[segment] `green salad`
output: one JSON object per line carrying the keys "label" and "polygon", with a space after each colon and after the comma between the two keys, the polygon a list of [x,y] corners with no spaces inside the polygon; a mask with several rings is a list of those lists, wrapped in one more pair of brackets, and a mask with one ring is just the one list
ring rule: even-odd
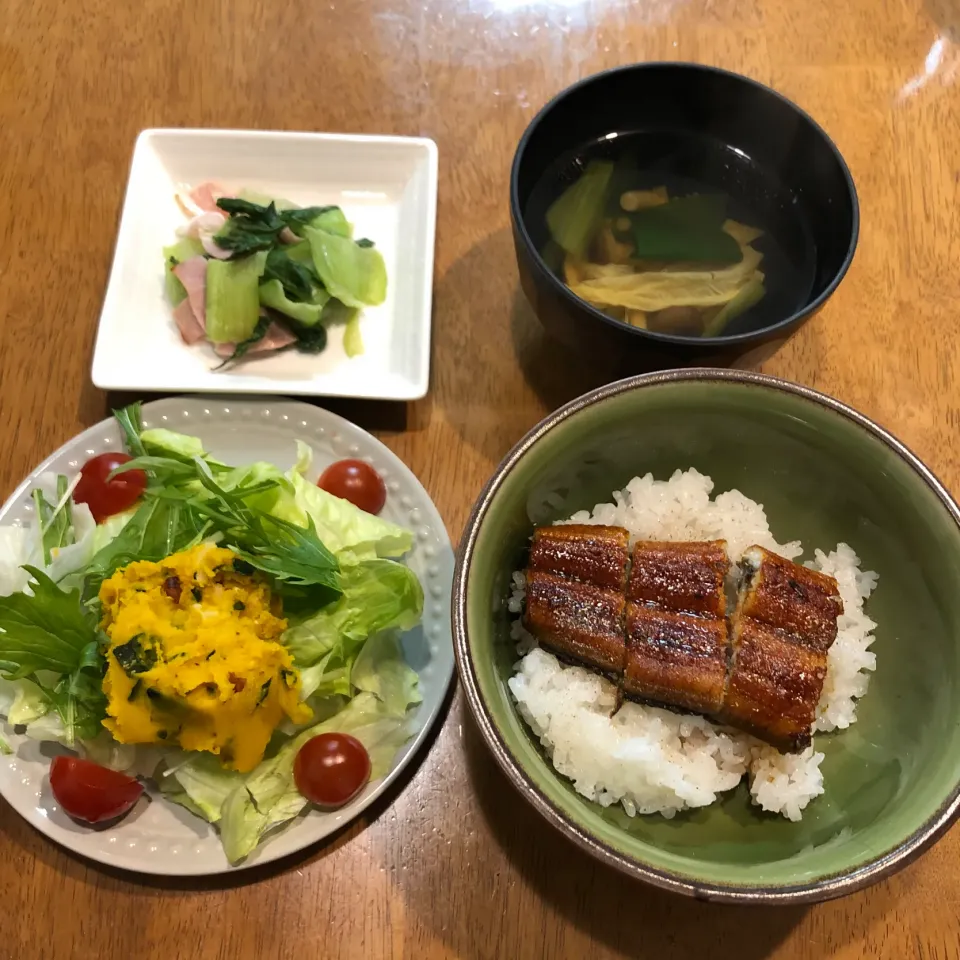
{"label": "green salad", "polygon": [[[78,820],[93,823],[115,820],[134,806],[145,789],[158,801],[176,803],[217,827],[230,863],[241,861],[270,833],[300,814],[313,801],[335,806],[389,770],[399,749],[412,735],[411,721],[420,700],[417,675],[404,660],[399,635],[419,622],[424,597],[416,574],[399,560],[413,545],[410,532],[332,495],[307,479],[312,451],[300,442],[295,467],[285,472],[265,461],[235,468],[208,455],[199,438],[141,426],[139,404],[116,412],[130,454],[94,457],[76,478],[43,474],[33,490],[36,522],[29,526],[0,526],[0,714],[7,722],[0,748],[7,753],[11,729],[35,740],[58,742],[73,753],[53,760],[50,783],[61,806]],[[362,781],[352,793],[339,782],[331,794],[309,766],[307,745],[328,747],[338,741],[362,757]],[[97,462],[107,458],[102,485],[91,485]]]}

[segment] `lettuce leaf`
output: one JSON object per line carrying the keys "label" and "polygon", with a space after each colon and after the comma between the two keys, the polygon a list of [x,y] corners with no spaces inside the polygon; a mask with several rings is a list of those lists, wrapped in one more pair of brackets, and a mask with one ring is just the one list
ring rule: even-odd
{"label": "lettuce leaf", "polygon": [[225,800],[245,779],[245,775],[225,768],[213,754],[195,753],[186,761],[175,766],[169,774],[161,777],[161,791],[169,795],[179,793],[177,789],[171,789],[173,784],[178,785],[190,800],[196,813],[208,822],[215,823],[220,820],[222,807]]}
{"label": "lettuce leaf", "polygon": [[356,689],[374,694],[383,704],[388,713],[397,716],[403,716],[411,705],[419,704],[422,700],[418,685],[419,681],[417,673],[405,662],[398,639],[394,632],[385,632],[370,638],[362,647],[353,665],[350,681]]}
{"label": "lettuce leaf", "polygon": [[[333,654],[334,662],[327,659],[325,669],[349,666],[363,641],[375,634],[391,629],[408,630],[418,622],[422,613],[423,593],[418,578],[408,567],[389,560],[375,559],[344,567],[341,574],[342,596],[334,603],[299,621],[284,633],[282,640],[301,667],[308,667]],[[348,692],[343,689],[331,689],[331,693]]]}
{"label": "lettuce leaf", "polygon": [[348,501],[335,497],[308,481],[295,469],[288,474],[293,484],[292,497],[279,499],[271,511],[274,515],[298,524],[313,523],[319,537],[343,566],[379,557],[399,557],[409,551],[414,543],[411,532],[388,521],[361,510]]}
{"label": "lettuce leaf", "polygon": [[51,708],[50,702],[38,685],[28,680],[10,681],[15,690],[15,695],[6,712],[7,722],[15,726],[29,724],[39,719],[47,714]]}
{"label": "lettuce leaf", "polygon": [[11,681],[0,676],[0,717],[7,718],[15,700],[22,681]]}
{"label": "lettuce leaf", "polygon": [[18,593],[26,587],[30,578],[23,566],[40,561],[38,538],[33,530],[21,526],[5,525],[0,528],[0,598]]}
{"label": "lettuce leaf", "polygon": [[86,572],[95,555],[116,538],[136,512],[135,508],[110,517],[97,525],[86,504],[74,504],[73,513],[76,542],[59,550],[46,570],[62,589],[83,588],[85,584]]}
{"label": "lettuce leaf", "polygon": [[369,753],[372,767],[371,780],[379,779],[388,772],[398,749],[409,739],[411,734],[407,719],[389,713],[382,702],[372,694],[362,692],[334,717],[306,729],[283,746],[273,758],[263,762],[247,777],[246,781],[231,792],[221,808],[220,831],[225,852],[231,863],[237,863],[253,851],[266,831],[297,816],[308,803],[297,791],[293,775],[294,760],[301,747],[313,737],[326,732],[349,733],[361,741]]}
{"label": "lettuce leaf", "polygon": [[310,666],[300,669],[301,683],[301,696],[305,699],[316,696],[324,698],[338,696],[349,698],[354,693],[350,678],[353,660],[355,659],[355,650],[347,651],[331,650]]}
{"label": "lettuce leaf", "polygon": [[84,757],[107,768],[119,771],[131,771],[137,766],[138,754],[138,745],[121,743],[111,736],[105,729],[101,729],[94,737],[85,739],[82,744]]}
{"label": "lettuce leaf", "polygon": [[139,435],[145,455],[149,455],[176,459],[188,464],[196,456],[206,456],[202,442],[196,437],[177,433],[163,428],[152,428],[147,430],[143,430]]}
{"label": "lettuce leaf", "polygon": [[[81,586],[82,577],[74,576],[89,565],[94,555],[116,536],[135,512],[131,511],[110,517],[101,524],[97,525],[87,505],[72,503],[68,515],[65,511],[61,516],[69,516],[69,529],[58,528],[57,540],[47,539],[49,561],[44,565],[44,547],[38,527],[0,526],[0,597],[23,591],[30,581],[30,575],[24,567],[32,565],[43,567],[50,578],[65,589]],[[38,479],[38,486],[45,510],[51,510],[46,494],[58,484],[63,488],[67,478],[48,474]]]}

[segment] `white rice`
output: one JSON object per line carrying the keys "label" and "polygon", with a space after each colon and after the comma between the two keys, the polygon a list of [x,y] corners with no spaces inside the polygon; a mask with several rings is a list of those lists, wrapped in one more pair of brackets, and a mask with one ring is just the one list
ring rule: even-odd
{"label": "white rice", "polygon": [[[508,684],[523,717],[539,738],[558,772],[572,780],[580,794],[605,806],[619,802],[628,815],[659,813],[670,818],[680,810],[708,805],[749,775],[751,798],[763,809],[798,821],[806,804],[824,791],[820,766],[824,755],[811,746],[801,754],[785,755],[752,737],[698,717],[627,702],[614,716],[615,685],[583,668],[567,666],[539,647],[516,619],[511,627],[522,658]],[[801,543],[778,544],[771,534],[763,507],[734,490],[709,499],[714,481],[692,469],[674,474],[669,481],[655,481],[652,475],[635,478],[609,502],[560,522],[605,524],[625,527],[634,539],[687,540],[726,539],[731,560],[737,560],[745,548],[756,543],[793,560],[803,553]],[[830,554],[817,550],[809,565],[836,578],[844,606],[836,640],[829,652],[827,674],[815,724],[817,732],[845,728],[856,721],[857,699],[864,695],[877,658],[868,650],[875,625],[863,612],[863,604],[876,586],[877,574],[859,570],[859,559],[848,545],[841,543]],[[521,613],[525,578],[515,572],[509,611]]]}

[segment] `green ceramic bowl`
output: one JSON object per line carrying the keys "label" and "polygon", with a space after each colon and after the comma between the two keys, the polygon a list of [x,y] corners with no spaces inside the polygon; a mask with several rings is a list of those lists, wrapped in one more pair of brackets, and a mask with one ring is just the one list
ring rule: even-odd
{"label": "green ceramic bowl", "polygon": [[[512,781],[545,817],[579,845],[621,870],[667,889],[713,900],[784,903],[823,900],[866,886],[908,863],[946,831],[960,811],[960,510],[940,483],[903,445],[862,415],[816,392],[760,374],[698,369],[625,379],[577,399],[538,424],[507,456],[479,498],[461,542],[453,609],[456,653],[467,697],[489,747]],[[773,533],[780,542],[802,539],[807,551],[847,541],[881,580],[865,609],[878,624],[874,647],[879,662],[854,727],[818,737],[826,793],[811,803],[798,823],[762,813],[750,804],[744,783],[714,805],[667,820],[655,815],[630,819],[617,807],[605,809],[584,799],[553,768],[518,714],[506,684],[516,660],[505,601],[512,571],[521,566],[532,528],[608,499],[632,477],[652,471],[659,479],[689,465],[714,478],[714,494],[733,487],[764,504]]]}

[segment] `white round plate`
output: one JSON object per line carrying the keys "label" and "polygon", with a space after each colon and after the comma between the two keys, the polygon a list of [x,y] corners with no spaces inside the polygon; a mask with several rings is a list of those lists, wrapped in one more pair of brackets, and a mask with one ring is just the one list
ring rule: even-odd
{"label": "white round plate", "polygon": [[[329,462],[354,456],[371,462],[385,480],[389,496],[381,516],[414,532],[414,547],[404,560],[418,575],[425,589],[422,624],[401,638],[406,659],[418,673],[423,700],[414,718],[415,734],[398,755],[388,776],[370,785],[356,800],[332,814],[311,810],[267,838],[239,867],[229,866],[215,828],[180,807],[156,797],[149,803],[142,800],[129,816],[107,829],[97,830],[76,824],[59,809],[49,789],[50,747],[10,733],[8,739],[15,753],[0,757],[0,792],[13,808],[41,832],[76,853],[111,866],[158,875],[200,875],[230,872],[275,860],[320,841],[363,812],[401,773],[437,718],[455,667],[449,616],[454,555],[442,520],[431,499],[411,471],[386,447],[362,429],[325,410],[295,401],[181,397],[154,401],[143,406],[144,426],[163,427],[201,437],[212,456],[237,466],[262,459],[286,470],[294,464],[297,438],[314,448],[313,480]],[[0,524],[28,524],[32,521],[31,485],[38,474],[47,470],[71,474],[93,455],[123,447],[121,431],[112,418],[84,431],[45,460],[18,488],[0,511]]]}

